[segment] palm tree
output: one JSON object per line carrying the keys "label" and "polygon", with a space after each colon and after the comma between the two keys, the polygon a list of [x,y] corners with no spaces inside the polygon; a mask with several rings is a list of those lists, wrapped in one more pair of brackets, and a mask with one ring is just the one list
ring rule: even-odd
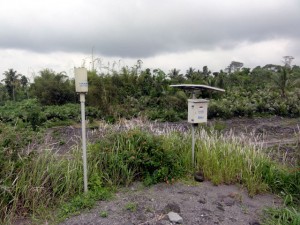
{"label": "palm tree", "polygon": [[172,68],[168,74],[169,78],[170,77],[172,83],[183,83],[185,80],[184,76],[182,75],[184,74],[180,74],[180,70],[179,70],[175,68],[173,70]]}
{"label": "palm tree", "polygon": [[136,74],[139,75],[141,74],[142,67],[143,61],[140,59],[137,60],[136,69]]}
{"label": "palm tree", "polygon": [[20,83],[23,89],[27,86],[28,82],[28,78],[26,76],[22,75],[20,79]]}
{"label": "palm tree", "polygon": [[299,85],[300,80],[295,75],[294,77],[293,71],[289,68],[285,66],[281,68],[280,67],[279,71],[273,74],[273,78],[274,86],[273,88],[278,88],[282,97],[286,97],[286,92],[290,89]]}
{"label": "palm tree", "polygon": [[22,89],[26,94],[27,98],[29,98],[28,93],[28,92],[27,88],[29,80],[25,75],[21,75],[20,82],[20,86],[21,84]]}
{"label": "palm tree", "polygon": [[192,79],[195,72],[195,69],[191,67],[186,71],[186,75],[185,75],[187,79],[193,80]]}
{"label": "palm tree", "polygon": [[3,75],[5,75],[5,79],[1,80],[5,82],[5,85],[9,95],[14,102],[15,100],[15,93],[16,87],[19,82],[19,80],[20,74],[17,74],[17,71],[13,70],[14,69],[9,69],[9,70],[4,72]]}

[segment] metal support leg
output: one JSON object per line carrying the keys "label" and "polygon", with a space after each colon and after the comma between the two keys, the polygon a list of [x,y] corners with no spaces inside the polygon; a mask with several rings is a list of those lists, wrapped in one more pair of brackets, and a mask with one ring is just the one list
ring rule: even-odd
{"label": "metal support leg", "polygon": [[195,129],[193,123],[192,125],[192,162],[193,168],[195,165]]}
{"label": "metal support leg", "polygon": [[83,163],[84,187],[84,192],[86,193],[88,192],[88,188],[87,179],[88,181],[87,174],[87,161],[86,144],[86,132],[85,115],[85,94],[83,93],[80,94],[81,111],[81,115],[82,131],[82,143],[83,159]]}

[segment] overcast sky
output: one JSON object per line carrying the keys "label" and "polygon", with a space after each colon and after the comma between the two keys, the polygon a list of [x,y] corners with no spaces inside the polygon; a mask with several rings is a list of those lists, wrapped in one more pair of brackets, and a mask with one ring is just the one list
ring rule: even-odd
{"label": "overcast sky", "polygon": [[300,0],[295,0],[0,0],[0,78],[3,78],[3,72],[12,68],[25,75],[32,78],[32,74],[37,74],[41,69],[50,68],[58,72],[64,71],[72,77],[72,67],[79,67],[85,62],[85,67],[90,68],[92,49],[94,53],[94,58],[102,61],[95,60],[94,66],[98,69],[105,66],[111,68],[115,61],[115,69],[124,65],[133,66],[138,59],[143,60],[143,68],[160,68],[167,72],[173,68],[179,68],[183,74],[190,67],[202,70],[203,65],[207,65],[210,70],[215,71],[223,69],[233,61],[243,62],[245,67],[253,68],[258,65],[262,66],[269,63],[280,64],[283,56],[287,55],[295,57],[293,64],[300,65]]}

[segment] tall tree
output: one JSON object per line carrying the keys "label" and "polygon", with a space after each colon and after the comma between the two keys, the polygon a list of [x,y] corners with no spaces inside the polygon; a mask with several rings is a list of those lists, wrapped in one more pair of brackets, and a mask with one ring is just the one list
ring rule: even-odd
{"label": "tall tree", "polygon": [[8,93],[5,87],[1,82],[0,85],[0,105],[1,105],[9,98]]}
{"label": "tall tree", "polygon": [[244,64],[242,62],[232,61],[228,67],[227,66],[226,70],[229,74],[232,73],[240,71],[240,70],[243,66]]}
{"label": "tall tree", "polygon": [[283,59],[284,67],[289,68],[291,68],[291,64],[294,58],[293,56],[284,56]]}
{"label": "tall tree", "polygon": [[183,74],[180,74],[180,70],[179,70],[175,68],[173,70],[172,68],[168,74],[170,78],[172,83],[182,83],[185,81],[185,77],[184,79]]}
{"label": "tall tree", "polygon": [[47,69],[40,71],[40,76],[34,78],[34,82],[30,88],[32,93],[42,104],[47,105],[59,105],[75,101],[75,90],[74,85],[67,77],[64,72],[59,73],[55,73],[54,71]]}
{"label": "tall tree", "polygon": [[29,98],[28,93],[28,86],[29,80],[26,76],[22,75],[20,79],[20,84],[22,88],[23,93],[25,93],[27,98]]}
{"label": "tall tree", "polygon": [[220,72],[217,72],[213,73],[215,81],[215,85],[218,87],[223,88],[225,88],[226,78],[226,73],[223,72],[223,70],[220,70]]}
{"label": "tall tree", "polygon": [[290,70],[288,68],[284,67],[283,67],[276,73],[274,73],[273,77],[274,85],[275,83],[274,89],[279,89],[280,92],[282,97],[285,97],[286,95],[286,91],[288,87],[289,87],[291,83],[290,76]]}
{"label": "tall tree", "polygon": [[291,89],[297,86],[299,86],[300,80],[300,78],[297,72],[297,69],[291,67],[291,63],[294,58],[295,57],[289,56],[284,56],[283,59],[284,66],[281,67],[280,66],[278,71],[274,73],[272,78],[273,78],[274,87],[273,88],[279,89],[280,93],[282,97],[286,97],[286,92]]}
{"label": "tall tree", "polygon": [[208,78],[207,77],[211,74],[211,70],[210,72],[207,66],[203,66],[203,73],[204,77]]}
{"label": "tall tree", "polygon": [[22,87],[22,88],[26,88],[28,84],[28,78],[26,76],[22,75],[20,79],[20,83]]}
{"label": "tall tree", "polygon": [[191,67],[186,71],[186,75],[185,75],[187,79],[191,79],[190,80],[192,79],[195,72],[195,69]]}
{"label": "tall tree", "polygon": [[142,66],[143,62],[140,58],[139,60],[138,58],[137,63],[135,67],[136,67],[136,74],[139,75],[141,74]]}
{"label": "tall tree", "polygon": [[12,100],[15,101],[16,99],[15,94],[17,85],[19,84],[19,79],[18,79],[21,75],[16,73],[18,72],[12,69],[8,69],[10,70],[4,72],[3,74],[5,75],[5,79],[1,80],[5,82],[5,85],[9,95]]}

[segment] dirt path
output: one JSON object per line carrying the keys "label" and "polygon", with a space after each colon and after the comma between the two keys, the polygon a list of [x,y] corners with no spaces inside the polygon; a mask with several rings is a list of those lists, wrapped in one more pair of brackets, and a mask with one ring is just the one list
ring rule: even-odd
{"label": "dirt path", "polygon": [[94,225],[98,224],[105,225],[172,225],[167,214],[172,211],[178,213],[182,218],[182,224],[191,225],[201,224],[210,225],[222,224],[223,225],[238,225],[245,224],[258,225],[262,213],[262,209],[268,206],[276,206],[280,204],[280,200],[274,196],[268,194],[255,196],[251,199],[244,190],[233,185],[226,185],[214,186],[209,182],[205,182],[192,185],[178,183],[171,185],[163,183],[155,185],[151,187],[144,187],[139,183],[134,183],[131,187],[121,189],[116,195],[115,199],[108,201],[101,201],[91,210],[71,218],[59,225]]}

